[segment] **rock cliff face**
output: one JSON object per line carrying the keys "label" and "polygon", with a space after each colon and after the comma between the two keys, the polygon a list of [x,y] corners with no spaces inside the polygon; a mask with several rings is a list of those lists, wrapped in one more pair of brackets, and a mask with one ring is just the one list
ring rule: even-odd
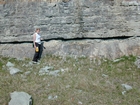
{"label": "rock cliff face", "polygon": [[[49,53],[61,55],[75,55],[98,56],[110,58],[116,58],[125,55],[140,55],[140,50],[139,46],[140,46],[139,40],[140,28],[140,1],[138,0],[78,0],[18,0],[20,1],[14,0],[9,2],[5,0],[6,1],[0,2],[0,38],[1,46],[0,51],[2,55],[8,55],[18,57],[23,57],[28,56],[24,53],[20,56],[19,55],[17,50],[13,48],[14,54],[7,53],[12,49],[4,46],[12,42],[11,46],[17,45],[20,49],[22,45],[22,50],[26,49],[26,51],[34,52],[27,47],[23,45],[27,44],[31,46],[30,42],[32,41],[32,35],[34,32],[35,28],[41,28],[41,35],[46,42],[43,44],[47,46],[47,51],[43,54]],[[55,43],[56,41],[46,41],[48,40],[57,40],[57,45]],[[19,42],[20,44],[14,43]],[[30,58],[32,54],[32,52],[30,56]]]}

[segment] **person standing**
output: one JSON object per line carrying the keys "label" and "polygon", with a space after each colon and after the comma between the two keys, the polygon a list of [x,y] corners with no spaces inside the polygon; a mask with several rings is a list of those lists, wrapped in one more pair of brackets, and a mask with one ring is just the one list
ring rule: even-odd
{"label": "person standing", "polygon": [[41,46],[41,42],[40,29],[38,27],[35,31],[35,33],[33,35],[33,44],[35,49],[35,53],[32,61],[34,62],[32,63],[36,63],[40,60]]}

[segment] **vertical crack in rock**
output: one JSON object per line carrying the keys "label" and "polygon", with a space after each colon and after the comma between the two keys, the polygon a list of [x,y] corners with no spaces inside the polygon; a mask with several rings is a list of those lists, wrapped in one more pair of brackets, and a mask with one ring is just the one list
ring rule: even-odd
{"label": "vertical crack in rock", "polygon": [[83,30],[83,25],[84,21],[83,23],[83,17],[82,8],[80,4],[79,0],[76,0],[76,18],[75,23],[79,24],[79,26],[78,30],[76,34],[77,34],[78,37],[79,35],[82,36]]}

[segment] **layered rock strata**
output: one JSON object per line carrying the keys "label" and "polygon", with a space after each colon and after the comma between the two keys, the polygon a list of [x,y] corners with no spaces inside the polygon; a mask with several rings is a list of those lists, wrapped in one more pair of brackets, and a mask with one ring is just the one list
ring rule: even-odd
{"label": "layered rock strata", "polygon": [[[100,56],[110,58],[115,58],[120,57],[124,55],[140,55],[139,49],[140,15],[140,2],[135,0],[117,0],[119,1],[111,0],[63,0],[59,1],[35,0],[30,0],[14,1],[12,2],[5,2],[0,4],[0,40],[1,44],[0,51],[2,55],[16,56],[17,55],[20,57],[31,57],[33,51],[30,50],[32,39],[32,35],[34,32],[35,28],[41,28],[41,35],[46,42],[43,44],[47,46],[47,50],[45,54],[48,53],[62,55],[70,55],[72,54],[77,55],[96,56]],[[46,41],[48,40],[56,40],[57,44],[52,44],[53,41]],[[13,54],[8,53],[15,47]],[[15,44],[9,44],[9,42]],[[23,53],[18,53],[21,51]]]}

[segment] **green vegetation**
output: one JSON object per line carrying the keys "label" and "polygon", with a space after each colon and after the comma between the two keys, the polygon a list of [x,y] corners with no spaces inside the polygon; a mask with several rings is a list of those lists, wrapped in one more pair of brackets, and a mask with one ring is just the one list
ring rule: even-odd
{"label": "green vegetation", "polygon": [[[103,59],[93,58],[93,59],[85,57],[76,58],[70,57],[62,57],[46,55],[43,59],[42,57],[40,64],[29,64],[31,63],[30,59],[20,60],[15,59],[11,58],[0,57],[0,105],[6,105],[10,100],[10,93],[14,91],[23,91],[28,93],[32,96],[34,101],[33,105],[140,105],[140,83],[139,85],[140,77],[140,70],[136,67],[134,63],[137,57],[131,56],[125,56],[121,58],[117,59],[113,61],[107,59]],[[58,70],[63,69],[64,71],[59,74],[59,76],[46,75],[40,76],[38,71],[46,66],[52,66],[54,70]],[[8,61],[14,64],[18,68],[23,71],[23,73],[12,75],[10,75],[8,69],[6,65]],[[126,90],[120,84],[127,84],[133,87],[133,90],[128,91],[122,96],[122,92]],[[28,71],[31,71],[31,73],[27,75],[24,74]]]}

